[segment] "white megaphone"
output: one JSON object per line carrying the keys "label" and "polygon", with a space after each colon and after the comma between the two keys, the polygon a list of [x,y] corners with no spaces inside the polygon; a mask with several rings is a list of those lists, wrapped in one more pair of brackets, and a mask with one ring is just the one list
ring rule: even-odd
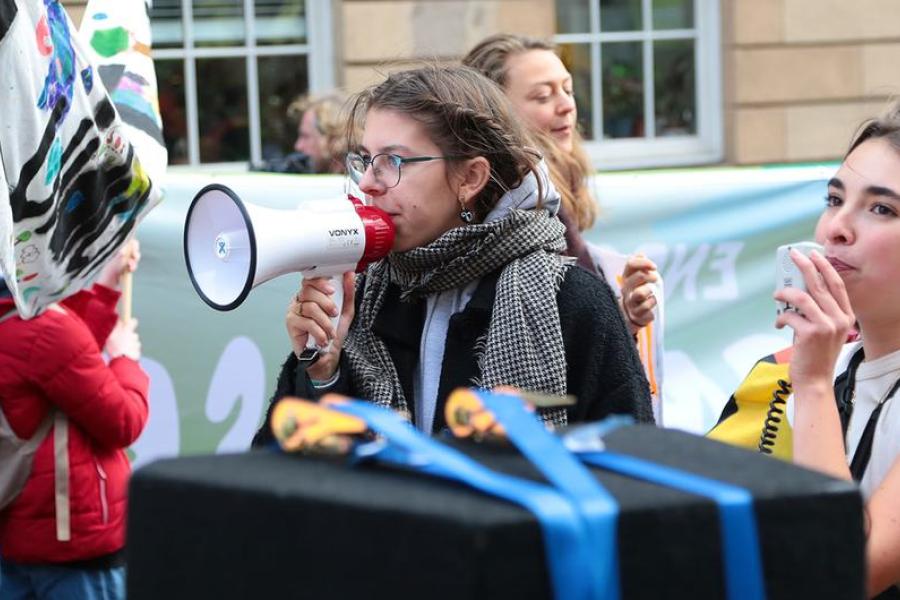
{"label": "white megaphone", "polygon": [[[283,274],[298,272],[305,277],[332,277],[348,271],[362,271],[366,265],[385,256],[392,247],[395,233],[393,222],[384,211],[365,204],[353,197],[305,202],[294,210],[269,209],[242,202],[234,191],[223,185],[211,184],[199,191],[188,209],[184,231],[184,250],[188,273],[195,290],[209,306],[222,311],[233,310],[244,301],[252,288]],[[342,304],[342,286],[338,282],[333,298],[339,309]],[[315,350],[315,343],[310,335],[308,347]]]}

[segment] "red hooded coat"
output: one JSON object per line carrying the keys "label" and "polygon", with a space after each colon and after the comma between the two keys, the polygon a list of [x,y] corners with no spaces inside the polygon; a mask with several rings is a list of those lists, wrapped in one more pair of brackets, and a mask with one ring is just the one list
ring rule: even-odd
{"label": "red hooded coat", "polygon": [[[0,515],[0,555],[18,563],[56,563],[85,560],[109,554],[124,547],[127,484],[131,466],[124,451],[140,434],[148,417],[147,394],[150,380],[135,360],[122,356],[105,363],[101,351],[117,319],[115,308],[119,293],[96,284],[92,290],[79,293],[62,302],[63,311],[48,309],[27,322],[14,315],[0,322],[0,406],[16,434],[23,439],[31,437],[47,414],[55,407],[68,418],[69,497],[71,541],[58,541],[55,504],[54,437],[53,426],[37,450],[29,479],[20,494]],[[0,297],[0,315],[7,312],[12,299]]]}

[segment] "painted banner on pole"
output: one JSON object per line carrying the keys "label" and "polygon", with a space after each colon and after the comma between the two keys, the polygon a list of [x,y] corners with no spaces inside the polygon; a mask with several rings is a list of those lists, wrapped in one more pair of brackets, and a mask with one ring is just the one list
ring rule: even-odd
{"label": "painted banner on pole", "polygon": [[0,272],[22,318],[30,318],[51,304],[89,285],[101,266],[121,247],[143,216],[159,201],[159,191],[136,156],[121,120],[61,3],[50,0],[0,0],[0,67],[5,83],[0,89],[0,103],[5,115],[0,132],[0,159],[3,189],[0,199]]}

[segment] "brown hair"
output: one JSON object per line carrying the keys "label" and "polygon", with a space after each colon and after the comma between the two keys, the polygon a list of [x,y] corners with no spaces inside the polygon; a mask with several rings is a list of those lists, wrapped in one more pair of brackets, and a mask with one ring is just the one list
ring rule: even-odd
{"label": "brown hair", "polygon": [[[529,132],[515,118],[508,100],[499,88],[475,70],[466,67],[429,65],[424,67],[393,73],[383,82],[368,88],[357,95],[350,111],[350,148],[357,147],[356,137],[363,129],[366,112],[373,109],[388,110],[408,115],[424,126],[426,133],[445,155],[461,160],[482,156],[488,160],[491,169],[489,181],[474,200],[472,208],[478,222],[482,221],[503,195],[520,184],[529,172],[536,175],[539,187],[541,179],[536,171],[541,155],[531,147]],[[454,161],[448,161],[448,169],[453,169]]]}
{"label": "brown hair", "polygon": [[[582,231],[592,226],[597,214],[597,207],[587,187],[587,178],[592,169],[582,144],[582,139],[577,130],[573,133],[573,145],[571,153],[560,150],[553,139],[541,131],[534,134],[545,156],[552,180],[562,198],[563,209],[575,219],[578,229]],[[511,57],[533,50],[542,50],[556,53],[557,47],[548,41],[527,36],[508,34],[497,34],[484,39],[471,50],[462,60],[463,64],[474,68],[505,89],[508,76],[508,62]]]}
{"label": "brown hair", "polygon": [[885,111],[877,117],[868,120],[859,127],[844,158],[845,158],[863,143],[871,139],[885,139],[896,151],[900,153],[900,100],[893,100]]}
{"label": "brown hair", "polygon": [[323,157],[323,164],[313,165],[316,170],[337,173],[345,172],[344,161],[347,151],[346,117],[344,110],[347,100],[346,96],[338,92],[333,92],[329,94],[302,96],[293,101],[288,108],[288,116],[299,122],[305,112],[311,111],[314,116],[315,126],[318,132],[323,136],[324,142],[320,150]]}

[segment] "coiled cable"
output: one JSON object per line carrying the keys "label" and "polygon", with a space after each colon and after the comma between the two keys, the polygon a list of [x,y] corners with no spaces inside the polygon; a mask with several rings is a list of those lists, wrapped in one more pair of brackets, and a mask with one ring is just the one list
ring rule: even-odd
{"label": "coiled cable", "polygon": [[778,388],[774,390],[761,434],[758,446],[758,452],[772,455],[780,425],[785,417],[785,410],[788,396],[792,394],[792,387],[791,383],[783,379],[777,379]]}

